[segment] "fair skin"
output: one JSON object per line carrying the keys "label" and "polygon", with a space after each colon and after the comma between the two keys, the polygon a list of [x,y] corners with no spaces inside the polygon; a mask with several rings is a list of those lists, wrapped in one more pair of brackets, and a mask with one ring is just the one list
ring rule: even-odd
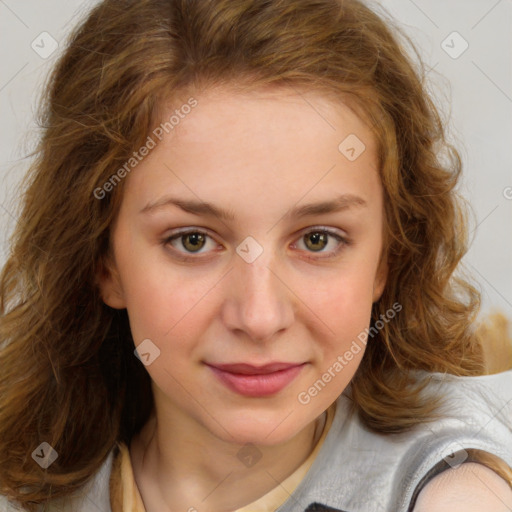
{"label": "fair skin", "polygon": [[512,490],[505,480],[484,465],[470,462],[462,464],[455,468],[446,470],[431,480],[420,493],[413,512],[444,512],[448,510],[452,512],[512,512]]}
{"label": "fair skin", "polygon": [[[383,195],[377,171],[376,148],[372,133],[348,107],[312,93],[302,96],[291,90],[242,94],[223,89],[195,95],[199,106],[164,138],[126,179],[120,211],[112,232],[113,251],[110,272],[101,282],[104,301],[113,308],[127,308],[135,346],[149,338],[162,353],[146,368],[152,379],[156,412],[130,447],[134,473],[147,512],[198,509],[214,511],[234,510],[259,498],[292,473],[312,452],[323,413],[346,387],[359,365],[365,346],[308,405],[298,402],[298,394],[307,391],[369,325],[372,305],[384,290],[386,271],[380,260],[383,241]],[[269,396],[244,396],[232,390],[217,378],[209,365],[244,362],[257,366],[276,361],[301,364],[299,374],[281,390]],[[168,204],[146,209],[172,195],[182,200],[205,201],[233,212],[233,220],[189,213]],[[344,193],[344,208],[335,212],[286,218],[287,211],[307,204],[333,200]],[[351,162],[337,148],[349,134],[355,134],[367,147],[358,158]],[[249,235],[264,251],[250,264],[235,251]],[[178,228],[197,228],[208,235],[195,252],[191,237],[181,237],[165,242]],[[241,463],[236,453],[248,443],[255,445],[262,458],[250,468]],[[335,233],[319,241],[314,227],[323,227]],[[166,120],[177,106],[161,109]],[[334,234],[348,239],[351,243],[338,242]],[[180,255],[194,260],[180,261]]]}
{"label": "fair skin", "polygon": [[[383,194],[377,170],[376,143],[371,132],[349,107],[316,94],[288,90],[242,93],[222,88],[194,94],[199,105],[164,137],[125,179],[122,204],[112,231],[111,271],[100,280],[103,299],[112,308],[127,309],[135,346],[148,339],[161,352],[146,368],[151,378],[156,410],[131,444],[130,453],[136,482],[147,512],[160,512],[195,509],[216,512],[234,510],[260,498],[291,474],[309,456],[322,429],[323,413],[349,384],[363,356],[365,345],[307,405],[296,398],[322,377],[369,325],[372,305],[383,294],[387,269],[380,259],[383,246]],[[301,365],[297,375],[280,390],[265,396],[247,396],[231,389],[214,372],[211,366],[244,362],[257,366],[277,361]],[[180,200],[208,202],[233,213],[233,219],[187,212],[167,202],[171,196]],[[344,193],[346,205],[339,211],[299,217],[285,215],[296,207],[334,199]],[[365,150],[351,162],[337,147],[351,133],[365,144]],[[249,235],[263,251],[250,263],[242,257]],[[238,453],[242,448],[261,458],[253,465],[243,465]],[[166,120],[186,99],[161,108],[161,120]],[[318,241],[318,228],[325,228],[334,234]],[[197,233],[193,236],[176,236],[178,229]],[[337,241],[335,234],[347,239],[348,243]]]}

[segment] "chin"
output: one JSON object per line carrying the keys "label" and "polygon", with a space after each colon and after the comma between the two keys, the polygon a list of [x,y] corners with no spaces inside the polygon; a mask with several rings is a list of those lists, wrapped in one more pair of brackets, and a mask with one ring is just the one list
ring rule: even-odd
{"label": "chin", "polygon": [[216,423],[210,426],[214,428],[216,436],[227,442],[244,445],[249,443],[262,446],[271,446],[287,442],[316,418],[300,421],[295,414],[276,412],[264,414],[260,411],[244,411],[235,412],[233,416],[227,415],[222,423],[225,428],[225,430]]}

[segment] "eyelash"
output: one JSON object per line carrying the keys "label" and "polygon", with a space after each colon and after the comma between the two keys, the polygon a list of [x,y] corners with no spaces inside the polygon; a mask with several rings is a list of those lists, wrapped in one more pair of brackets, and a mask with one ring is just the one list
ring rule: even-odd
{"label": "eyelash", "polygon": [[[299,238],[299,240],[311,233],[316,233],[325,234],[336,239],[340,245],[327,256],[316,257],[306,256],[305,259],[316,260],[325,260],[334,258],[341,252],[344,247],[350,245],[351,241],[347,238],[334,231],[319,225],[318,227],[314,227],[303,233]],[[201,234],[213,240],[213,238],[205,231],[198,229],[187,229],[173,234],[164,238],[161,242],[166,247],[170,246],[171,242],[187,235],[194,234]],[[172,252],[182,261],[192,261],[197,262],[202,256],[184,256],[183,253],[171,247]],[[319,254],[324,252],[322,251],[318,251]],[[194,253],[186,253],[190,255]],[[195,253],[199,255],[203,253]]]}

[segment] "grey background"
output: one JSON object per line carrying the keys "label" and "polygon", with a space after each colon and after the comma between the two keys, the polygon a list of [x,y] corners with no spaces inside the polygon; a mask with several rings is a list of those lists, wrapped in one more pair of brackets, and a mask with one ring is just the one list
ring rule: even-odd
{"label": "grey background", "polygon": [[[483,291],[483,311],[500,310],[512,318],[512,69],[512,0],[381,0],[368,3],[379,11],[379,3],[416,43],[427,66],[433,69],[429,72],[430,88],[447,119],[450,139],[462,154],[465,176],[460,190],[473,206],[475,214],[472,230],[473,244],[463,261]],[[0,0],[1,71],[0,76],[0,173],[2,185],[0,192],[0,265],[4,264],[8,250],[7,239],[14,225],[18,197],[16,189],[29,163],[25,156],[34,145],[35,135],[34,111],[43,80],[61,49],[44,59],[31,47],[32,42],[41,42],[41,32],[47,32],[61,45],[70,30],[96,0],[60,0]],[[459,57],[453,58],[463,47],[466,40],[469,47]],[[451,45],[451,56],[442,48]],[[463,38],[451,35],[455,30]]]}

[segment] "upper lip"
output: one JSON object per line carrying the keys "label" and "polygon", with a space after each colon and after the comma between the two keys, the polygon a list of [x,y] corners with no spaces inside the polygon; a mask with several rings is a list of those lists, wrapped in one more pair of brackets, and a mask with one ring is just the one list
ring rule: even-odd
{"label": "upper lip", "polygon": [[252,375],[267,374],[294,367],[299,366],[304,363],[278,362],[273,362],[263,365],[253,365],[245,363],[221,364],[210,364],[208,365],[220,370],[231,373],[240,374]]}

